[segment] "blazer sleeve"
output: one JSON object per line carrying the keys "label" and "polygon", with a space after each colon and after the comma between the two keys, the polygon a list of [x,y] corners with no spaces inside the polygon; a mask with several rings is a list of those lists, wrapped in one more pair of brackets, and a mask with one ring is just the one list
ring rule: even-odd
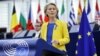
{"label": "blazer sleeve", "polygon": [[68,29],[67,24],[68,23],[62,22],[62,37],[63,35],[62,39],[59,40],[59,45],[64,45],[69,43],[70,41]]}
{"label": "blazer sleeve", "polygon": [[43,24],[41,27],[40,34],[40,38],[43,38]]}

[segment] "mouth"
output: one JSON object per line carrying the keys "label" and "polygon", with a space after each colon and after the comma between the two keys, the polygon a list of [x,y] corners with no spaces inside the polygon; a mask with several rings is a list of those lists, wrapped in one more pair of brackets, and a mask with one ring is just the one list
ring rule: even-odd
{"label": "mouth", "polygon": [[49,14],[54,15],[56,13],[51,13]]}

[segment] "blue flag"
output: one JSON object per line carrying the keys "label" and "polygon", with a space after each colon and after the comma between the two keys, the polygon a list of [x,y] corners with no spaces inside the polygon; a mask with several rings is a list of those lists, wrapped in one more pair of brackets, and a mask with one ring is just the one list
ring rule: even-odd
{"label": "blue flag", "polygon": [[31,4],[30,5],[29,12],[27,25],[27,30],[34,30],[34,28],[32,22],[32,15]]}
{"label": "blue flag", "polygon": [[91,31],[90,27],[87,16],[85,9],[84,8],[82,15],[80,26],[79,31],[78,38],[78,42],[76,44],[77,48],[76,52],[76,56],[96,56],[97,54],[96,53],[96,49],[93,37],[93,35]]}
{"label": "blue flag", "polygon": [[87,13],[88,15],[91,11],[90,4],[89,0],[88,0],[88,4]]}

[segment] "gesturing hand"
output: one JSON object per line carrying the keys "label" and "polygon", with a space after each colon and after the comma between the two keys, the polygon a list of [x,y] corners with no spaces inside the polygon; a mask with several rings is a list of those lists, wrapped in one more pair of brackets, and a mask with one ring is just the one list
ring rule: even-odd
{"label": "gesturing hand", "polygon": [[54,44],[58,45],[60,43],[56,40],[54,40],[53,39],[52,44]]}

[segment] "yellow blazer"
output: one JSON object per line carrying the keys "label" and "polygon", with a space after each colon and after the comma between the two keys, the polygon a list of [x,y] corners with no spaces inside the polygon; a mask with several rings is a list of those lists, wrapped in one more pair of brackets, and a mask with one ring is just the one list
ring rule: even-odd
{"label": "yellow blazer", "polygon": [[[68,44],[70,41],[69,35],[67,27],[67,24],[66,23],[61,21],[57,19],[56,18],[54,29],[53,28],[52,40],[58,40],[59,42],[58,46],[57,44],[55,45],[56,44],[52,44],[54,47],[62,51],[66,51],[65,43],[66,44]],[[41,38],[46,41],[47,37],[46,39],[47,34],[47,30],[48,22],[44,22],[41,28],[41,33],[40,38]]]}

